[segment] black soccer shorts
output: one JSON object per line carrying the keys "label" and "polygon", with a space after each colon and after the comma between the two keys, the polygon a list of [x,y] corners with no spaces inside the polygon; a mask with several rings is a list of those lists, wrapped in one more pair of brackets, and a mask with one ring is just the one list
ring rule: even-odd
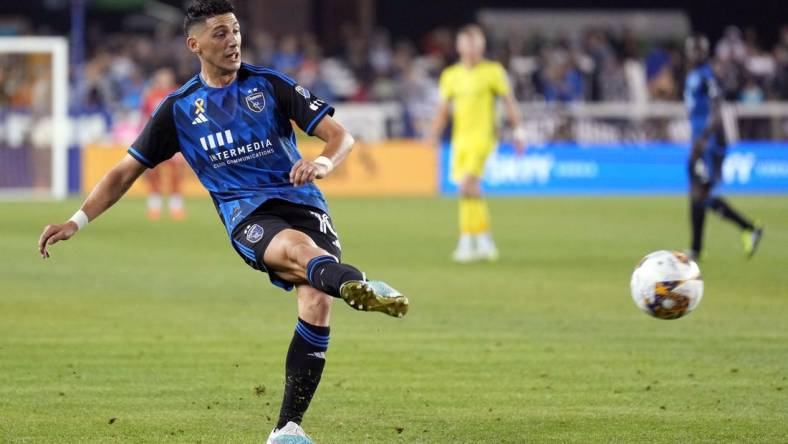
{"label": "black soccer shorts", "polygon": [[274,273],[268,271],[263,261],[265,251],[273,238],[281,231],[287,229],[293,229],[306,234],[321,248],[341,261],[341,247],[331,217],[321,209],[277,199],[271,199],[264,203],[242,221],[234,230],[232,234],[232,244],[236,251],[248,265],[257,270],[268,273],[271,281],[274,285],[289,291],[295,286],[291,283],[283,280]]}
{"label": "black soccer shorts", "polygon": [[716,185],[720,183],[722,176],[722,168],[725,158],[724,154],[712,153],[705,153],[698,161],[703,163],[705,165],[706,173],[706,177],[701,177],[697,174],[696,165],[690,163],[688,166],[690,182],[693,186],[706,186],[712,189],[716,187]]}

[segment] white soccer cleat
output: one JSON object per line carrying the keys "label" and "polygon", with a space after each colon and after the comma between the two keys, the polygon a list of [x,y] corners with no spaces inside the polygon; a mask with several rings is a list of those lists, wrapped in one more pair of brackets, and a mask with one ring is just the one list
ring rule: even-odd
{"label": "white soccer cleat", "polygon": [[486,232],[487,233],[482,233],[476,236],[476,255],[478,260],[493,262],[497,260],[499,256],[498,251],[490,233]]}
{"label": "white soccer cleat", "polygon": [[491,262],[497,261],[499,257],[499,254],[497,249],[494,245],[490,245],[483,248],[478,248],[476,252],[476,258],[479,260]]}
{"label": "white soccer cleat", "polygon": [[267,444],[314,444],[314,440],[313,442],[299,425],[291,421],[280,429],[273,429],[267,440]]}
{"label": "white soccer cleat", "polygon": [[452,261],[459,263],[469,263],[477,260],[478,259],[476,251],[471,248],[456,248],[452,254]]}
{"label": "white soccer cleat", "polygon": [[462,234],[460,237],[456,248],[452,254],[452,261],[459,263],[469,263],[477,260],[476,252],[474,248],[473,236],[469,234]]}

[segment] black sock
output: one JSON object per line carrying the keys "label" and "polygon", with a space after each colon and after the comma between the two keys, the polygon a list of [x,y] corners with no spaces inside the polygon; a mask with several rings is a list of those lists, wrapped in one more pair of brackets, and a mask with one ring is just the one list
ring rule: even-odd
{"label": "black sock", "polygon": [[275,428],[280,429],[291,421],[300,424],[320,381],[325,362],[325,353],[328,346],[330,328],[312,325],[299,318],[294,335],[289,348],[286,360],[286,374],[284,394],[278,422]]}
{"label": "black sock", "polygon": [[327,255],[313,258],[308,264],[307,269],[307,278],[311,286],[334,297],[339,297],[339,290],[342,284],[351,280],[364,280],[364,275],[359,270],[352,266],[345,264],[338,263],[336,259],[332,256]]}
{"label": "black sock", "polygon": [[717,197],[713,197],[709,199],[708,204],[710,208],[722,217],[735,223],[742,229],[752,230],[754,227],[752,223],[746,220],[727,203],[724,199]]}
{"label": "black sock", "polygon": [[706,205],[704,201],[696,200],[691,200],[691,215],[692,237],[692,243],[691,248],[694,253],[699,255],[701,251],[702,247],[703,233],[706,209]]}

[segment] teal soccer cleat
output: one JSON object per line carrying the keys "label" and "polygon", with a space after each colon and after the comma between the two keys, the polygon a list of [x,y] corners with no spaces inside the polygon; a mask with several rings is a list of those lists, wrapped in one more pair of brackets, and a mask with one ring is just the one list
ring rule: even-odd
{"label": "teal soccer cleat", "polygon": [[340,295],[345,302],[356,310],[381,312],[394,317],[403,317],[408,312],[409,304],[408,298],[384,282],[372,280],[368,281],[361,281],[355,280],[346,282],[340,287]]}

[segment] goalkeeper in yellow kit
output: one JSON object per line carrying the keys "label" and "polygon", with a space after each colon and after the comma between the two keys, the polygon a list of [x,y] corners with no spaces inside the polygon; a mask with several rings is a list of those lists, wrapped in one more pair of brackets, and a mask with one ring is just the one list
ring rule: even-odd
{"label": "goalkeeper in yellow kit", "polygon": [[460,200],[459,205],[459,218],[460,238],[452,259],[458,262],[469,262],[477,260],[495,260],[499,256],[490,232],[490,217],[486,202],[482,198],[480,183],[486,159],[496,146],[495,109],[497,97],[501,97],[505,105],[506,117],[513,130],[516,149],[521,153],[524,146],[524,132],[520,124],[520,116],[516,101],[510,89],[506,72],[501,64],[484,59],[485,38],[481,28],[475,25],[467,25],[458,32],[456,45],[460,58],[459,62],[446,68],[440,76],[440,92],[441,100],[427,142],[436,146],[451,114],[452,118],[451,157],[451,173],[453,181],[459,183]]}

